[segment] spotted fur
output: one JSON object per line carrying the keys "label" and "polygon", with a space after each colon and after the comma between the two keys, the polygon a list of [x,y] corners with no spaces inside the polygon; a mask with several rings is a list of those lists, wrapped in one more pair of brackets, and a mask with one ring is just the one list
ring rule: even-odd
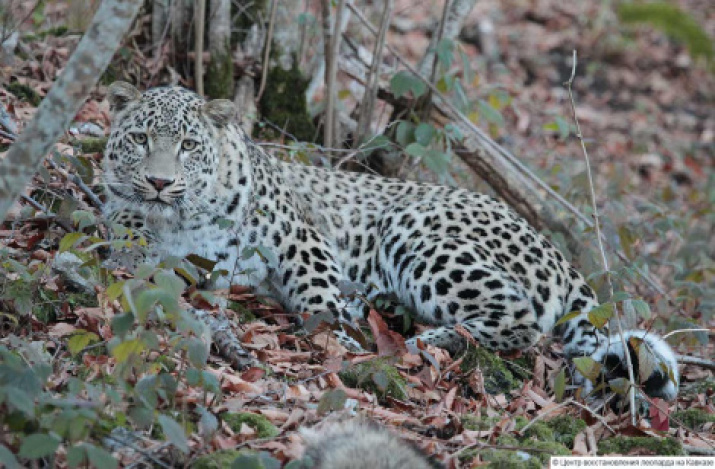
{"label": "spotted fur", "polygon": [[[112,219],[151,240],[153,256],[195,254],[218,261],[216,268],[232,273],[222,281],[254,286],[267,285],[289,311],[331,311],[343,322],[360,318],[364,312],[342,298],[339,286],[342,280],[376,287],[380,292],[391,292],[415,312],[419,321],[436,326],[408,342],[422,341],[455,351],[463,341],[453,328],[459,323],[484,346],[500,350],[526,349],[570,311],[582,312],[558,328],[568,357],[586,355],[602,359],[613,354],[612,341],[588,322],[587,313],[598,304],[594,293],[582,277],[549,242],[501,201],[462,189],[331,170],[280,161],[264,152],[231,122],[235,110],[228,100],[205,101],[190,91],[178,87],[152,89],[142,94],[126,83],[116,83],[108,90],[114,121],[105,156],[104,175],[108,188],[108,211]],[[678,371],[673,353],[661,339],[655,353],[656,369],[661,385],[648,390],[651,395],[673,399],[678,391]],[[244,258],[245,249],[259,246],[273,251],[275,263],[258,257]],[[226,218],[234,224],[229,230],[217,227]],[[620,347],[615,353],[623,359],[624,352]]]}

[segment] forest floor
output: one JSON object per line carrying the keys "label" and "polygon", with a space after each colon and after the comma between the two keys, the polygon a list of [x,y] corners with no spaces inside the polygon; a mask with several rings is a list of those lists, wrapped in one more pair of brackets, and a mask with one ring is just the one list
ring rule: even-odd
{"label": "forest floor", "polygon": [[[629,415],[611,410],[590,411],[571,391],[560,345],[548,337],[526,353],[494,355],[474,347],[457,357],[435,348],[421,356],[406,354],[400,336],[390,332],[378,312],[371,313],[364,330],[377,349],[372,354],[354,354],[339,346],[330,332],[319,326],[308,335],[293,326],[279,306],[242,288],[217,293],[229,301],[225,310],[244,346],[265,365],[238,372],[212,350],[203,378],[190,380],[191,354],[174,353],[175,341],[183,332],[156,330],[157,343],[137,350],[142,362],[120,382],[114,373],[127,364],[110,348],[123,307],[116,285],[130,276],[121,272],[109,273],[87,294],[51,267],[58,252],[70,250],[88,262],[97,255],[70,245],[83,240],[67,233],[90,233],[100,212],[86,190],[100,193],[101,150],[89,148],[91,140],[108,133],[110,118],[101,85],[79,112],[70,131],[33,182],[0,229],[0,273],[6,277],[0,288],[0,344],[24,356],[41,343],[52,367],[43,389],[56,398],[95,399],[107,406],[83,437],[96,443],[127,419],[138,427],[133,407],[149,406],[182,422],[183,429],[162,424],[133,435],[133,443],[113,448],[122,466],[150,455],[166,463],[185,461],[219,450],[247,449],[265,452],[282,463],[299,457],[304,447],[298,429],[321,422],[328,413],[357,411],[388,427],[449,467],[470,467],[484,463],[543,466],[552,454],[715,454],[715,378],[713,369],[692,365],[681,366],[682,392],[674,403],[655,399],[634,426]],[[710,334],[679,333],[669,338],[678,353],[711,360],[715,356],[713,307],[715,188],[715,74],[677,42],[649,27],[624,27],[610,7],[597,2],[481,0],[465,24],[474,24],[486,17],[492,20],[498,57],[487,61],[466,28],[461,46],[472,66],[474,78],[466,86],[470,100],[488,102],[504,120],[499,124],[476,120],[497,140],[585,213],[591,213],[580,142],[572,136],[570,101],[563,83],[570,77],[572,49],[579,50],[579,70],[574,87],[579,120],[588,145],[605,236],[628,255],[627,262],[612,260],[617,290],[628,292],[618,301],[624,312],[658,333],[694,327],[710,330]],[[0,100],[19,133],[66,63],[78,39],[77,35],[47,33],[49,27],[61,23],[63,12],[59,6],[36,25],[27,20],[14,63],[0,67]],[[386,38],[407,59],[417,63],[429,41],[427,31],[441,14],[438,5],[416,6],[414,1],[395,1],[395,25]],[[678,1],[712,38],[715,34],[715,11],[707,1]],[[595,243],[592,252],[569,253],[605,295]],[[177,380],[174,395],[149,395],[138,387],[160,371]],[[148,70],[157,63],[144,58],[134,41],[123,48],[121,59]],[[660,293],[631,273],[635,264],[657,279]],[[88,389],[75,393],[76,378],[103,390],[96,396]],[[562,215],[580,237],[594,235]],[[0,133],[0,159],[12,140]],[[66,465],[66,449],[59,448],[56,463]],[[189,451],[180,456],[164,439]],[[212,378],[221,391],[207,392]],[[198,303],[190,291],[182,301]],[[401,331],[402,317],[391,320]],[[454,173],[457,181],[473,180]]]}

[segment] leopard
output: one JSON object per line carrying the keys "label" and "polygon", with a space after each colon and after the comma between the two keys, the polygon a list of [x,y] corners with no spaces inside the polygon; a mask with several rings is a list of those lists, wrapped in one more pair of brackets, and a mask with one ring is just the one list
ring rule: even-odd
{"label": "leopard", "polygon": [[[178,86],[155,87],[142,92],[127,82],[114,82],[107,91],[112,123],[103,161],[107,219],[149,244],[148,258],[194,255],[215,261],[214,271],[224,272],[213,285],[220,289],[235,284],[253,287],[274,296],[289,313],[325,313],[340,326],[335,334],[346,346],[359,348],[346,329],[364,317],[366,308],[344,293],[345,285],[363,285],[374,294],[390,294],[409,309],[428,329],[406,340],[409,349],[419,351],[430,345],[453,352],[465,346],[465,332],[487,349],[507,351],[528,349],[548,332],[560,338],[566,358],[589,357],[604,365],[602,375],[624,373],[628,353],[638,375],[640,349],[645,347],[652,359],[646,376],[638,376],[639,389],[649,396],[672,400],[677,396],[680,380],[675,353],[663,338],[648,330],[636,329],[610,334],[607,327],[595,327],[588,313],[600,305],[594,290],[557,248],[506,204],[493,197],[457,187],[382,177],[374,174],[342,171],[281,159],[262,149],[237,124],[238,111],[232,100],[206,100],[194,92]],[[594,390],[594,383],[575,372],[575,380],[589,392]],[[126,264],[145,257],[131,255]]]}

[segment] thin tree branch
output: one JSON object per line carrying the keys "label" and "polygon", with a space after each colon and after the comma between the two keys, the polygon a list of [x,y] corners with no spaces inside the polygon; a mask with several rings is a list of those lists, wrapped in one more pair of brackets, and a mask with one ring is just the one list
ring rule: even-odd
{"label": "thin tree branch", "polygon": [[[576,136],[579,140],[586,165],[586,170],[593,213],[593,221],[596,233],[596,236],[609,291],[609,298],[613,298],[614,290],[608,260],[603,244],[599,218],[598,207],[590,161],[583,136],[577,116],[575,102],[572,90],[572,85],[575,78],[577,63],[577,53],[574,48],[573,54],[571,75],[569,79],[565,84],[567,88],[574,121],[576,128]],[[632,424],[636,426],[635,397],[636,383],[633,365],[624,333],[621,315],[615,303],[612,303],[612,308],[616,321],[615,321],[625,355],[630,384],[629,391],[629,395]]]}
{"label": "thin tree branch", "polygon": [[260,102],[262,96],[265,89],[269,67],[271,46],[275,22],[278,0],[273,0],[270,13],[270,18],[265,43],[261,79],[259,89],[255,99],[256,103]]}
{"label": "thin tree branch", "polygon": [[204,95],[204,86],[203,77],[204,73],[203,60],[204,42],[205,20],[206,0],[198,0],[195,5],[195,12],[194,16],[195,20],[195,76],[196,90],[199,95]]}
{"label": "thin tree branch", "polygon": [[372,57],[372,62],[368,73],[367,82],[360,112],[356,137],[354,145],[357,149],[368,132],[373,112],[378,89],[379,68],[382,61],[384,47],[387,30],[391,21],[393,5],[393,0],[385,0],[385,4],[382,13],[380,27]]}
{"label": "thin tree branch", "polygon": [[715,371],[715,361],[709,360],[702,358],[690,356],[678,355],[677,358],[678,363],[697,366]]}

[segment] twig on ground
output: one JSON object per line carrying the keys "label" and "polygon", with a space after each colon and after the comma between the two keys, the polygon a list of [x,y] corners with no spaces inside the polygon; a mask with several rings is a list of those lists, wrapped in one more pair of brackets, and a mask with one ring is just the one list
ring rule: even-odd
{"label": "twig on ground", "polygon": [[688,454],[695,455],[711,456],[715,456],[715,449],[710,449],[689,445],[682,445],[683,450]]}
{"label": "twig on ground", "polygon": [[273,0],[270,13],[270,18],[267,32],[265,42],[263,59],[261,79],[258,91],[255,100],[256,103],[260,102],[262,96],[265,89],[269,67],[270,59],[271,45],[273,37],[277,7],[279,0]]}
{"label": "twig on ground", "polygon": [[569,399],[540,414],[535,417],[530,421],[519,431],[522,435],[533,425],[547,416],[551,414],[555,411],[562,408],[567,406],[573,403],[573,399]]}
{"label": "twig on ground", "polygon": [[88,198],[96,208],[102,210],[103,204],[96,194],[86,185],[78,175],[69,173],[62,168],[58,166],[55,162],[50,159],[46,159],[47,163],[52,169],[57,171],[63,178],[75,184]]}
{"label": "twig on ground", "polygon": [[[576,128],[576,136],[580,143],[586,166],[586,171],[593,214],[593,223],[595,228],[597,241],[600,252],[606,280],[609,290],[609,297],[613,297],[614,293],[614,289],[610,273],[609,263],[603,244],[598,211],[598,207],[590,161],[583,136],[577,116],[575,101],[573,96],[572,87],[575,77],[577,62],[577,53],[574,48],[572,62],[572,69],[570,77],[568,81],[564,83],[567,88],[574,121]],[[626,352],[625,355],[630,384],[629,395],[632,423],[636,426],[635,397],[636,384],[631,354]],[[629,350],[625,339],[621,316],[614,302],[612,308],[617,328],[624,352]]]}
{"label": "twig on ground", "polygon": [[678,355],[677,358],[678,363],[697,366],[715,371],[715,361],[709,360],[702,358],[690,356]]}
{"label": "twig on ground", "polygon": [[22,193],[21,199],[28,203],[34,208],[44,213],[48,218],[53,218],[55,223],[63,229],[68,232],[72,232],[72,227],[68,225],[62,220],[53,212],[32,198]]}

